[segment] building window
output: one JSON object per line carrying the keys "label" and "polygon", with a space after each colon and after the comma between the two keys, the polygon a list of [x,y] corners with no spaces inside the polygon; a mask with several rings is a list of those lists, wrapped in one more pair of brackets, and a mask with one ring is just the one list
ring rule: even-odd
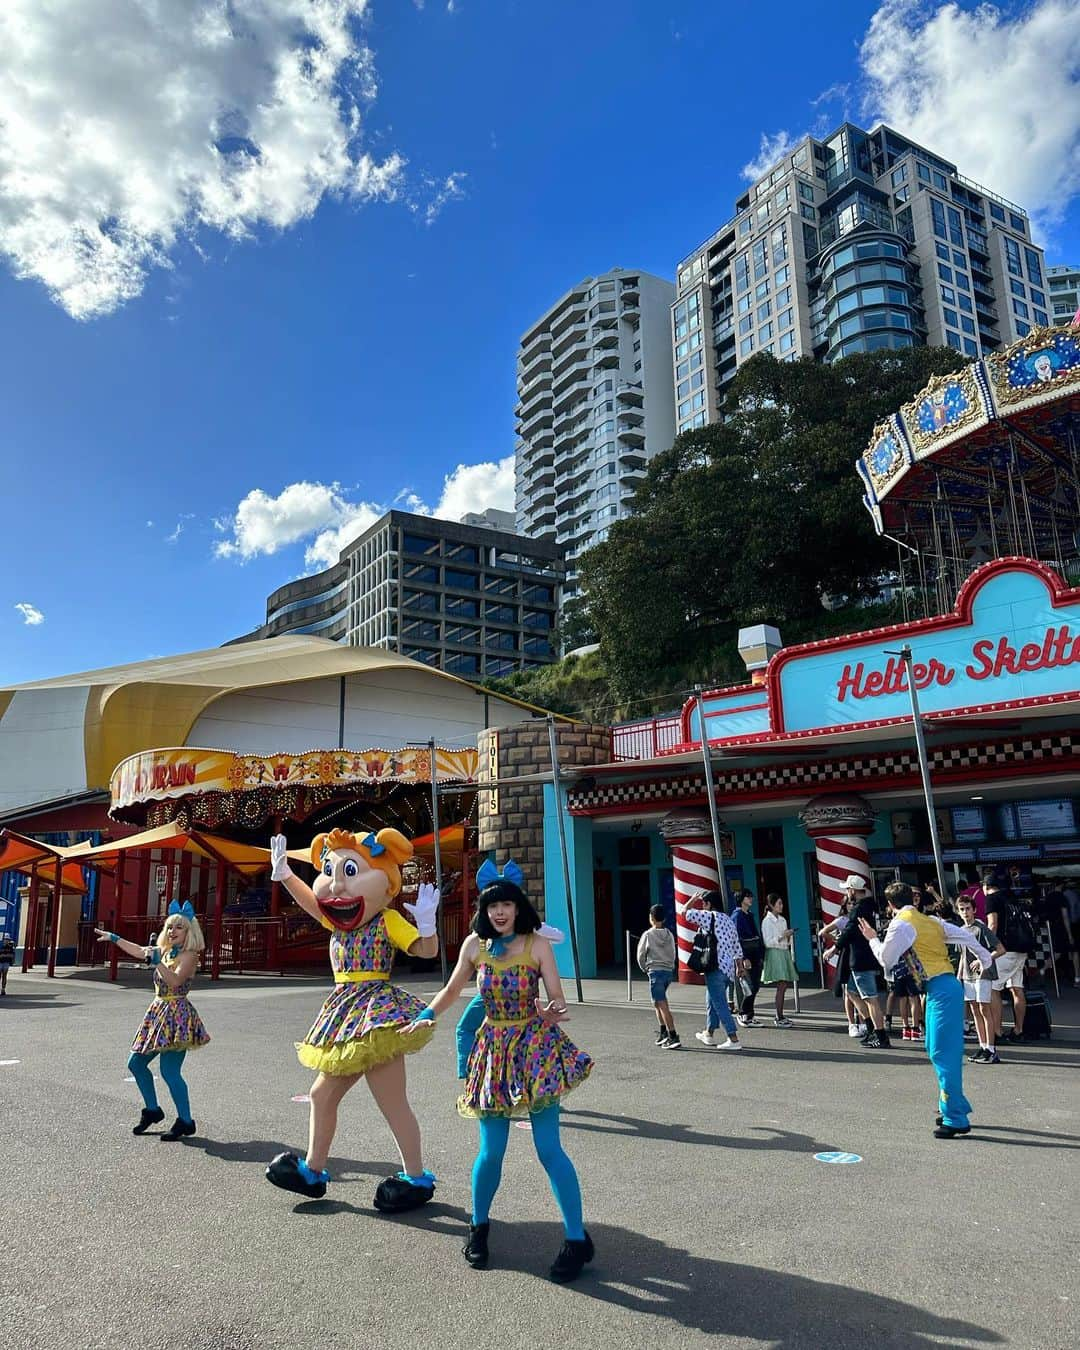
{"label": "building window", "polygon": [[970,297],[964,294],[958,294],[957,301],[960,308],[968,313],[972,313],[972,301]]}
{"label": "building window", "polygon": [[953,279],[952,269],[939,261],[938,268],[939,277],[944,281],[952,283]]}
{"label": "building window", "polygon": [[444,571],[444,584],[449,587],[453,587],[458,589],[473,590],[479,589],[479,576],[474,573],[464,572],[453,569],[447,567]]}
{"label": "building window", "polygon": [[1013,298],[1012,305],[1014,313],[1017,317],[1025,320],[1030,317],[1028,306],[1023,302]]}
{"label": "building window", "polygon": [[1014,279],[1010,279],[1010,289],[1012,294],[1022,299],[1026,299],[1026,290],[1023,283]]}
{"label": "building window", "polygon": [[741,336],[752,331],[754,324],[753,315],[747,315],[739,320],[738,330]]}
{"label": "building window", "polygon": [[511,595],[516,593],[517,583],[515,579],[488,575],[484,580],[484,589],[488,594]]}
{"label": "building window", "polygon": [[[522,625],[535,629],[548,630],[552,625],[552,617],[549,613],[542,611],[525,609],[522,614]],[[608,508],[610,513],[615,508]]]}
{"label": "building window", "polygon": [[941,297],[947,304],[954,305],[956,302],[955,291],[950,287],[942,285],[940,288]]}
{"label": "building window", "polygon": [[960,318],[960,326],[964,332],[974,336],[976,331],[974,322],[969,316],[963,315]]}
{"label": "building window", "polygon": [[407,532],[402,535],[402,547],[405,552],[416,554],[439,553],[439,540]]}
{"label": "building window", "polygon": [[447,654],[442,668],[450,673],[461,675],[478,674],[480,670],[480,659],[478,655],[462,653]]}
{"label": "building window", "polygon": [[966,354],[973,357],[979,356],[979,349],[977,343],[970,338],[964,338],[963,343],[963,347]]}
{"label": "building window", "polygon": [[414,642],[439,642],[439,623],[430,620],[412,619],[406,619],[402,621],[401,630],[402,636]]}
{"label": "building window", "polygon": [[402,568],[403,578],[414,583],[439,584],[439,572],[437,566],[405,562]]}
{"label": "building window", "polygon": [[412,659],[437,667],[439,666],[439,655],[438,651],[410,645],[404,645],[401,649],[403,655]]}
{"label": "building window", "polygon": [[496,630],[487,632],[484,644],[486,648],[498,650],[517,650],[517,638],[516,633]]}
{"label": "building window", "polygon": [[1031,292],[1031,299],[1034,304],[1046,308],[1046,301],[1044,293],[1041,291],[1033,288]]}
{"label": "building window", "polygon": [[1012,238],[1005,236],[1004,241],[1007,269],[1011,276],[1022,277],[1023,273],[1021,265],[1020,250],[1019,245]]}
{"label": "building window", "polygon": [[1022,337],[1028,335],[1031,330],[1029,324],[1017,321],[1016,326],[1015,324],[1018,335]]}
{"label": "building window", "polygon": [[963,290],[971,290],[970,283],[966,273],[957,270],[955,275],[956,285]]}
{"label": "building window", "polygon": [[478,600],[468,599],[461,597],[446,597],[444,611],[447,617],[456,618],[478,618],[480,613],[480,604]]}
{"label": "building window", "polygon": [[518,609],[515,605],[489,603],[485,604],[484,618],[488,621],[511,624],[517,624]]}
{"label": "building window", "polygon": [[[523,599],[527,602],[534,604],[554,604],[555,599],[553,587],[533,584],[523,587]],[[615,465],[608,465],[608,473],[614,473]]]}
{"label": "building window", "polygon": [[812,203],[814,200],[814,189],[812,185],[805,182],[799,182],[799,189],[800,197],[804,200]]}
{"label": "building window", "polygon": [[1017,234],[1026,235],[1026,223],[1024,219],[1015,214],[1010,212],[1009,219],[1010,226]]}
{"label": "building window", "polygon": [[779,340],[779,348],[781,352],[788,352],[794,347],[795,337],[794,331],[790,331],[782,334]]}
{"label": "building window", "polygon": [[950,251],[947,244],[939,243],[934,244],[938,258],[947,263],[950,259]]}
{"label": "building window", "polygon": [[948,308],[943,308],[943,315],[945,323],[954,327],[958,327],[958,317],[955,310]]}
{"label": "building window", "polygon": [[1042,286],[1043,282],[1041,262],[1037,252],[1025,247],[1024,251],[1027,268],[1027,273],[1030,280],[1035,286]]}
{"label": "building window", "polygon": [[805,203],[801,203],[800,207],[801,215],[804,219],[812,222],[816,220],[816,212],[814,207]]}
{"label": "building window", "polygon": [[752,335],[743,339],[740,344],[740,357],[746,357],[753,351],[754,345],[754,340]]}
{"label": "building window", "polygon": [[989,204],[989,209],[991,217],[999,222],[1004,223],[1006,218],[1005,212],[1002,207],[991,201]]}
{"label": "building window", "polygon": [[403,606],[408,609],[431,612],[438,610],[438,598],[434,593],[406,590],[403,594]]}
{"label": "building window", "polygon": [[478,646],[480,642],[480,631],[476,627],[458,624],[454,624],[446,626],[444,642],[461,645]]}
{"label": "building window", "polygon": [[767,320],[771,315],[771,302],[767,301],[763,304],[758,306],[757,313],[757,322],[761,323]]}
{"label": "building window", "polygon": [[919,160],[916,166],[918,179],[928,185],[931,181],[931,173],[929,167]]}
{"label": "building window", "polygon": [[779,329],[784,329],[793,326],[793,309],[789,308],[779,314],[777,323]]}
{"label": "building window", "polygon": [[946,338],[948,345],[959,351],[963,350],[960,336],[950,330],[946,330]]}
{"label": "building window", "polygon": [[1048,317],[1046,312],[1036,308],[1033,311],[1033,316],[1035,323],[1044,326],[1048,326]]}
{"label": "building window", "polygon": [[931,198],[932,225],[934,234],[939,236],[943,239],[948,239],[944,205],[936,198]]}
{"label": "building window", "polygon": [[906,181],[907,175],[907,168],[906,164],[901,164],[891,172],[891,185],[896,188]]}
{"label": "building window", "polygon": [[479,550],[476,546],[447,540],[444,552],[444,556],[459,562],[477,564],[479,560]]}
{"label": "building window", "polygon": [[758,333],[758,338],[759,344],[763,344],[771,340],[773,335],[773,327],[772,323],[766,323],[760,329]]}

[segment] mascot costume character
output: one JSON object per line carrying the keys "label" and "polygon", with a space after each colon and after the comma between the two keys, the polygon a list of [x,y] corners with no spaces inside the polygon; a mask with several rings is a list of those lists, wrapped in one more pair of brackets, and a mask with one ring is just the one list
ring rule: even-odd
{"label": "mascot costume character", "polygon": [[399,1030],[423,1015],[424,1002],[391,984],[389,977],[395,949],[420,958],[437,956],[436,917],[440,894],[434,886],[421,885],[414,904],[405,904],[416,926],[388,907],[402,888],[400,865],[413,855],[412,845],[399,831],[388,828],[361,836],[339,829],[315,837],[310,857],[319,874],[311,887],[294,875],[287,861],[285,836],[277,835],[271,839],[272,880],[282,882],[292,899],[331,933],[329,950],[335,986],[297,1052],[301,1063],[319,1073],[310,1091],[309,1143],[305,1159],[290,1151],[276,1156],[265,1173],[272,1184],[311,1199],[324,1196],[330,1176],[325,1167],[336,1130],[339,1102],[362,1076],[393,1133],[403,1169],[379,1183],[374,1198],[375,1208],[387,1214],[414,1209],[432,1199],[436,1178],[423,1167],[420,1130],[407,1098],[405,1055],[425,1046],[434,1028],[429,1025],[404,1038]]}

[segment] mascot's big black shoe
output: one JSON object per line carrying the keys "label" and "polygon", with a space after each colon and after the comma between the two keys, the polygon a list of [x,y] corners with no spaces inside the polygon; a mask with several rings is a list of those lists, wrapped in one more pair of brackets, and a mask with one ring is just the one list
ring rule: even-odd
{"label": "mascot's big black shoe", "polygon": [[295,1153],[285,1152],[276,1156],[266,1170],[266,1177],[274,1185],[310,1199],[319,1199],[326,1195],[326,1183],[329,1179],[329,1175],[325,1170],[317,1174],[312,1172]]}
{"label": "mascot's big black shoe", "polygon": [[436,1180],[432,1173],[425,1170],[419,1178],[413,1179],[402,1173],[384,1179],[377,1188],[373,1202],[376,1209],[383,1213],[400,1213],[418,1208],[432,1199]]}
{"label": "mascot's big black shoe", "polygon": [[132,1130],[133,1135],[143,1135],[152,1124],[160,1123],[165,1117],[164,1111],[157,1107],[152,1109],[144,1107],[141,1112],[139,1123]]}
{"label": "mascot's big black shoe", "polygon": [[592,1261],[595,1253],[592,1240],[586,1230],[583,1240],[565,1240],[549,1272],[550,1279],[557,1283],[567,1283],[577,1278],[585,1264]]}

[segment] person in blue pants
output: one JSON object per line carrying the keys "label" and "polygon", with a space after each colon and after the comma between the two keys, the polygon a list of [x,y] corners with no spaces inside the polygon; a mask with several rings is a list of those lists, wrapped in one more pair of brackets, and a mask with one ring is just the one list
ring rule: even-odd
{"label": "person in blue pants", "polygon": [[955,976],[946,946],[959,945],[967,949],[984,970],[989,968],[993,958],[972,933],[914,908],[912,890],[908,884],[896,881],[885,888],[884,897],[893,916],[883,940],[878,938],[872,926],[864,919],[859,920],[861,930],[876,958],[888,971],[904,960],[926,996],[926,1049],[939,1083],[939,1111],[934,1136],[940,1139],[950,1139],[970,1133],[971,1106],[963,1092],[964,1008],[963,988]]}

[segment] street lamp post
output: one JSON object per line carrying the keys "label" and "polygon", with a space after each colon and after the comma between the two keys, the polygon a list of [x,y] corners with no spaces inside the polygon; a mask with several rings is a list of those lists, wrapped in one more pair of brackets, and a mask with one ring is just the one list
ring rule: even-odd
{"label": "street lamp post", "polygon": [[904,643],[899,651],[886,651],[887,655],[898,656],[903,663],[906,672],[917,752],[930,833],[938,890],[942,900],[946,898],[943,863],[939,838],[928,757],[913,669],[913,653],[909,644]]}

